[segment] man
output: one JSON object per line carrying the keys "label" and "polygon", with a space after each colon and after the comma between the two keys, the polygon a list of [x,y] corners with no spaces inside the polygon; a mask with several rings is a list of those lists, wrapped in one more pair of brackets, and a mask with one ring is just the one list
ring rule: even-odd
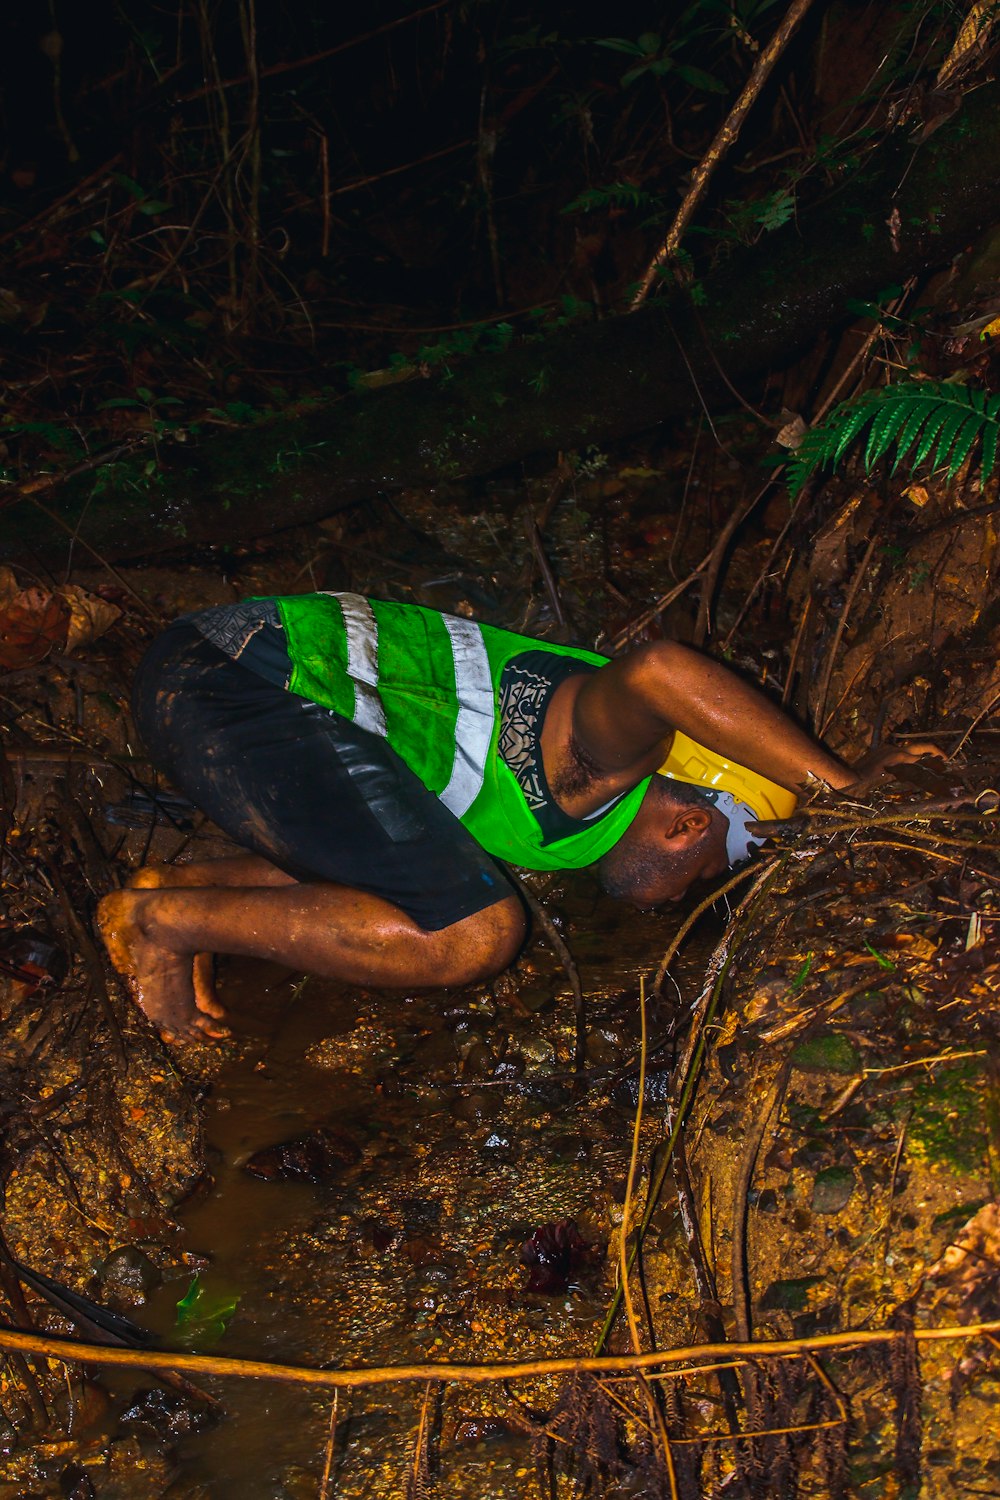
{"label": "man", "polygon": [[[105,897],[98,918],[112,961],[153,1023],[172,1041],[225,1036],[225,1013],[214,995],[205,956],[217,953],[259,957],[366,986],[453,986],[492,977],[513,961],[526,935],[522,902],[494,858],[537,870],[595,864],[604,889],[644,908],[679,899],[694,881],[714,878],[750,852],[749,822],[794,808],[794,793],[812,780],[843,788],[854,776],[762,696],[720,665],[675,642],[650,642],[613,661],[410,606],[325,593],[214,608],[177,622],[152,644],[134,689],[136,725],[165,774],[248,853],[207,863],[141,870],[129,889]],[[711,786],[708,772],[684,770],[681,743],[714,768],[731,761],[728,791]],[[745,801],[743,787],[763,789]]]}

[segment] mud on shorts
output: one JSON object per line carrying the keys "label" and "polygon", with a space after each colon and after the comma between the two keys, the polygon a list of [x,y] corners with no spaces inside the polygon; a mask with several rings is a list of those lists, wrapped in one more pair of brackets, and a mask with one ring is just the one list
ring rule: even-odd
{"label": "mud on shorts", "polygon": [[184,619],[155,639],[140,666],[132,695],[135,722],[149,753],[171,782],[240,846],[261,856],[302,882],[330,881],[374,894],[396,905],[424,930],[437,931],[515,894],[510,881],[455,817],[422,783],[385,741],[324,708],[269,681],[224,653]]}

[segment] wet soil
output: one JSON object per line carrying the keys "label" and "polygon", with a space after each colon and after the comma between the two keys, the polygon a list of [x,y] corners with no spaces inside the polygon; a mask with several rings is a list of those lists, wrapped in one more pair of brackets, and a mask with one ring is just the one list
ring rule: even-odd
{"label": "wet soil", "polygon": [[[313,1365],[354,1366],[591,1353],[613,1296],[635,1102],[640,974],[649,981],[686,911],[637,915],[600,898],[585,875],[537,888],[580,966],[587,998],[587,1091],[575,1090],[572,985],[543,932],[497,985],[449,994],[374,996],[252,964],[223,965],[223,996],[239,1016],[235,1041],[219,1048],[165,1049],[116,987],[87,933],[95,899],[145,859],[206,858],[227,848],[191,809],[148,803],[162,792],[136,753],[125,702],[129,672],[148,629],[127,588],[160,614],[289,587],[360,587],[558,637],[614,642],[631,611],[617,580],[654,599],[676,555],[704,554],[720,487],[688,513],[668,498],[677,477],[666,458],[609,472],[598,454],[546,531],[559,590],[544,588],[522,498],[511,488],[508,530],[491,532],[458,497],[413,497],[405,525],[383,514],[352,530],[341,521],[290,548],[126,575],[122,617],[103,643],[3,681],[8,747],[5,942],[33,925],[63,948],[68,977],[7,976],[0,987],[3,1229],[16,1260],[148,1326],[163,1346]],[[779,835],[774,882],[744,911],[739,889],[705,916],[650,1008],[650,1069],[631,1234],[661,1165],[689,1044],[706,1050],[682,1139],[689,1186],[672,1170],[650,1212],[635,1289],[642,1342],[668,1348],[723,1338],[799,1338],[892,1326],[899,1337],[876,1351],[764,1360],[659,1383],[679,1495],[847,1495],[992,1493],[999,1419],[989,1340],[916,1346],[906,1332],[990,1317],[1000,1276],[996,1055],[998,864],[992,738],[996,625],[982,605],[994,558],[978,516],[960,534],[983,567],[922,596],[924,613],[951,621],[927,680],[913,575],[872,568],[853,597],[857,630],[841,632],[837,585],[819,543],[795,559],[809,626],[792,650],[767,609],[737,660],[760,679],[778,670],[818,719],[850,689],[840,741],[888,719],[905,733],[938,729],[956,755],[944,774],[823,811]],[[331,1423],[331,1402],[261,1382],[205,1380],[222,1412],[151,1382],[7,1363],[0,1372],[0,1498],[319,1495]],[[448,1388],[425,1407],[425,1385],[385,1386],[337,1405],[328,1494],[381,1497],[438,1493],[545,1500],[588,1486],[595,1497],[673,1493],[636,1384],[562,1386],[538,1381]],[[84,1336],[30,1286],[19,1300],[6,1280],[7,1322]],[[784,515],[741,551],[732,573],[749,590]],[[848,563],[862,545],[849,528],[859,508],[833,491],[828,510]],[[908,626],[886,699],[880,610]],[[852,652],[850,682],[822,667],[843,642]],[[705,1020],[706,966],[721,982],[716,1013]],[[557,1289],[538,1270],[562,1254],[565,1274]],[[534,494],[535,515],[563,480],[549,476]],[[693,607],[670,622],[690,636]],[[628,1347],[620,1317],[608,1347]]]}

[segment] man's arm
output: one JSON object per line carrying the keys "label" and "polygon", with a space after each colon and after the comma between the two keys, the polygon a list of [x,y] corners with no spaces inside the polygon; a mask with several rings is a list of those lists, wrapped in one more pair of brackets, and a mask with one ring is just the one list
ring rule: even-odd
{"label": "man's arm", "polygon": [[614,661],[587,678],[576,697],[572,715],[573,740],[584,757],[607,775],[628,780],[648,774],[662,762],[664,745],[674,730],[680,730],[702,745],[790,789],[800,789],[812,776],[838,789],[851,784],[855,773],[817,744],[766,697],[716,661],[676,642],[655,642]]}

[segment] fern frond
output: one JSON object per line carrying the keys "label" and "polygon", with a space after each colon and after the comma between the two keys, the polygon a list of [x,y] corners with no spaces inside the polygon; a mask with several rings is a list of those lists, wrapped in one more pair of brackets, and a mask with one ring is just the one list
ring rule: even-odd
{"label": "fern frond", "polygon": [[947,478],[950,482],[978,442],[982,443],[981,484],[994,472],[1000,440],[1000,394],[988,395],[982,390],[948,382],[916,381],[887,387],[835,407],[822,425],[809,432],[792,458],[787,488],[794,497],[814,470],[826,464],[837,464],[856,440],[868,429],[863,459],[866,472],[895,446],[892,473],[905,461],[912,470],[929,460],[936,470],[948,465]]}

